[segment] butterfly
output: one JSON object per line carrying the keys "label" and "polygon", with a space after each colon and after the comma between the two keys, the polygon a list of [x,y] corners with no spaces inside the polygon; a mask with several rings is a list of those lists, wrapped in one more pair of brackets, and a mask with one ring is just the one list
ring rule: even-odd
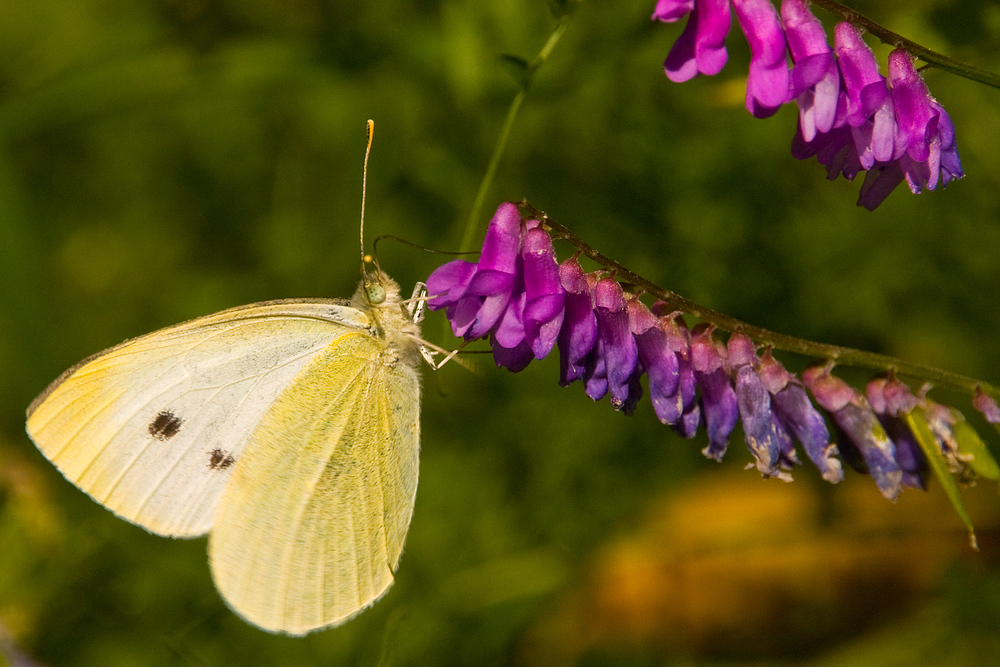
{"label": "butterfly", "polygon": [[422,298],[401,300],[399,286],[379,268],[363,266],[361,283],[351,300],[299,299],[270,301],[234,308],[179,324],[123,343],[80,362],[54,381],[28,408],[27,432],[40,450],[66,478],[117,515],[163,537],[190,538],[208,534],[208,554],[213,579],[224,600],[240,617],[265,630],[296,635],[343,623],[378,600],[392,584],[412,516],[418,477],[420,378],[420,357],[430,358],[420,337]]}

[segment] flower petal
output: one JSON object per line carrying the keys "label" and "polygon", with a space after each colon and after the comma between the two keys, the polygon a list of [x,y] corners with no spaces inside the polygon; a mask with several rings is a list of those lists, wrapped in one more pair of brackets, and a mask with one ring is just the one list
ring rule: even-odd
{"label": "flower petal", "polygon": [[686,27],[671,49],[664,63],[664,69],[668,78],[675,82],[686,81],[699,74],[713,75],[718,73],[725,64],[728,56],[725,46],[725,40],[730,28],[731,21],[729,0],[698,0],[689,17]]}
{"label": "flower petal", "polygon": [[750,46],[751,56],[747,86],[746,107],[757,119],[771,116],[789,99],[790,79],[786,56],[786,46],[785,35],[776,11],[769,0],[733,0],[733,7]]}
{"label": "flower petal", "polygon": [[621,285],[613,278],[606,278],[597,283],[594,292],[594,302],[598,325],[599,342],[603,344],[599,349],[605,360],[605,370],[612,403],[618,410],[624,405],[629,395],[629,381],[638,360],[637,344],[631,333],[624,295]]}
{"label": "flower petal", "polygon": [[1000,423],[1000,408],[995,399],[983,392],[982,389],[977,387],[975,395],[972,402],[974,407],[983,415],[987,422],[994,424]]}
{"label": "flower petal", "polygon": [[427,302],[428,309],[436,310],[453,305],[464,293],[467,286],[477,269],[478,265],[464,260],[454,260],[443,265],[434,270],[427,279],[426,284],[430,297]]}
{"label": "flower petal", "polygon": [[560,353],[560,385],[565,386],[584,377],[587,357],[593,352],[596,345],[598,332],[597,321],[587,278],[577,260],[572,258],[562,263],[559,268],[560,282],[566,291],[565,302],[565,316],[557,340]]}
{"label": "flower petal", "polygon": [[803,372],[803,379],[821,406],[830,412],[835,422],[845,436],[840,449],[849,462],[852,447],[861,456],[863,464],[884,496],[893,501],[897,498],[901,487],[903,474],[896,460],[895,446],[882,426],[867,400],[844,382],[830,373],[831,365],[823,367],[810,367]]}
{"label": "flower petal", "polygon": [[692,11],[695,6],[695,0],[658,0],[652,16],[652,20],[658,20],[662,22],[675,22]]}
{"label": "flower petal", "polygon": [[655,413],[662,423],[675,424],[679,421],[683,412],[683,401],[680,391],[680,375],[677,355],[669,348],[665,332],[657,325],[646,330],[636,337],[639,359],[648,376],[648,385],[650,397]]}
{"label": "flower petal", "polygon": [[524,268],[525,302],[523,321],[526,338],[536,358],[544,358],[554,347],[563,322],[565,311],[565,291],[560,283],[559,268],[556,260],[551,238],[547,231],[538,228],[527,231],[523,241],[521,254]]}
{"label": "flower petal", "polygon": [[777,467],[781,457],[782,443],[772,421],[771,402],[770,396],[756,371],[750,365],[740,366],[736,373],[735,392],[746,441],[748,447],[756,461],[756,468],[766,477],[777,477],[786,481],[791,481],[791,477]]}
{"label": "flower petal", "polygon": [[701,452],[707,457],[721,461],[727,449],[729,437],[739,417],[736,394],[728,375],[723,368],[719,367],[709,373],[696,373],[696,378],[702,393],[702,407],[709,443]]}
{"label": "flower petal", "polygon": [[805,390],[798,384],[790,383],[772,396],[772,407],[779,420],[795,437],[802,445],[806,454],[821,472],[824,479],[832,483],[837,483],[843,479],[843,470],[840,462],[836,457],[838,453],[837,447],[830,442],[830,435],[824,419],[809,399]]}

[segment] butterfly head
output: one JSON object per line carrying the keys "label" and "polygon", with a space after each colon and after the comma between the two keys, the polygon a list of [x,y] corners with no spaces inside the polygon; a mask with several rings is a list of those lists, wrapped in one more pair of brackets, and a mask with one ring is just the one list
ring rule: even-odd
{"label": "butterfly head", "polygon": [[352,305],[357,308],[371,311],[398,306],[400,299],[400,290],[398,284],[392,279],[376,264],[372,268],[364,267],[362,273],[362,280],[357,291],[352,300]]}
{"label": "butterfly head", "polygon": [[400,335],[404,337],[419,336],[419,327],[402,301],[398,284],[376,265],[372,268],[366,268],[363,273],[363,277],[351,301],[351,306],[367,313],[372,321],[372,328],[386,336]]}

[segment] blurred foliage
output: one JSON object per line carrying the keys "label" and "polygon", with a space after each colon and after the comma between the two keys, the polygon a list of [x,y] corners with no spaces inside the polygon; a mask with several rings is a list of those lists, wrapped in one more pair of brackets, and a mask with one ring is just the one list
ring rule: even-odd
{"label": "blurred foliage", "polygon": [[[265,634],[234,617],[214,591],[202,540],[169,542],[119,520],[60,478],[23,433],[24,408],[58,373],[89,354],[150,330],[238,304],[291,296],[348,296],[354,289],[364,121],[379,123],[368,183],[368,235],[395,234],[431,248],[454,249],[516,85],[501,56],[532,59],[556,23],[545,0],[375,2],[315,0],[9,0],[0,23],[0,599],[0,652],[47,665],[197,665],[652,664],[977,665],[1000,648],[1000,498],[984,483],[966,494],[983,550],[973,555],[943,493],[907,491],[896,507],[883,500],[869,479],[853,475],[835,488],[804,467],[790,486],[737,470],[750,460],[737,432],[722,467],[659,424],[646,404],[630,419],[587,399],[579,386],[559,389],[555,358],[513,376],[483,359],[476,375],[455,366],[425,377],[421,482],[414,519],[396,584],[382,601],[343,627],[297,639]],[[944,191],[914,196],[900,189],[872,215],[854,206],[859,184],[826,181],[821,166],[789,157],[795,109],[758,122],[741,108],[748,49],[738,33],[730,37],[731,62],[721,75],[675,86],[663,77],[660,64],[682,27],[650,24],[653,1],[583,2],[552,58],[539,72],[513,134],[489,203],[527,198],[600,250],[666,287],[755,324],[806,338],[873,349],[998,382],[1000,311],[1000,93],[932,70],[925,78],[955,122],[967,178]],[[918,0],[902,3],[857,2],[857,9],[922,44],[994,71],[1000,70],[1000,10],[990,0]],[[380,244],[381,264],[404,286],[425,277],[442,260],[398,244]],[[424,324],[427,337],[451,347],[438,314]],[[955,403],[982,430],[966,401]]]}

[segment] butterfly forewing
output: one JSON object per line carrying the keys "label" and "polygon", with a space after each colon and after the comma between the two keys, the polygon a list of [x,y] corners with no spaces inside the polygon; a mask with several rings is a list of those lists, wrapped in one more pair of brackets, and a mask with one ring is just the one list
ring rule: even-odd
{"label": "butterfly forewing", "polygon": [[208,550],[213,576],[223,597],[243,617],[264,629],[299,634],[345,621],[376,601],[391,586],[412,514],[418,474],[419,424],[419,381],[414,353],[404,354],[367,333],[356,332],[338,338],[304,367],[259,423],[221,499]]}
{"label": "butterfly forewing", "polygon": [[76,485],[119,515],[158,534],[179,537],[200,535],[210,530],[218,501],[261,415],[307,364],[336,338],[369,325],[367,314],[331,300],[288,300],[240,307],[171,327],[119,345],[76,365],[50,386],[29,408],[27,431],[42,452]]}

